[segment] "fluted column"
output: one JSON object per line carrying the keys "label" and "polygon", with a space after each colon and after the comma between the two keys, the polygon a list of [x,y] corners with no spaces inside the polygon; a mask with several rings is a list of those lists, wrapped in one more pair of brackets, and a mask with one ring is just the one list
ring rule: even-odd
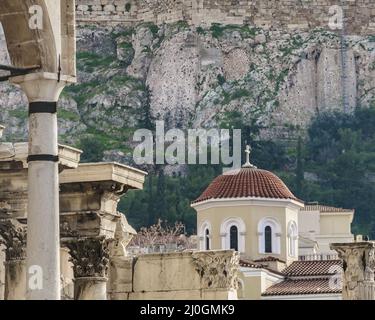
{"label": "fluted column", "polygon": [[16,220],[0,220],[0,235],[1,237],[0,242],[6,246],[5,254],[6,258],[5,263],[5,287],[4,300],[23,300],[26,296],[26,260],[25,262],[26,254],[26,226],[21,224]]}
{"label": "fluted column", "polygon": [[73,263],[74,279],[74,300],[107,300],[107,276],[109,264],[109,241],[103,237],[99,237],[97,238],[80,238],[76,240],[69,240],[66,244],[70,251],[71,261]]}

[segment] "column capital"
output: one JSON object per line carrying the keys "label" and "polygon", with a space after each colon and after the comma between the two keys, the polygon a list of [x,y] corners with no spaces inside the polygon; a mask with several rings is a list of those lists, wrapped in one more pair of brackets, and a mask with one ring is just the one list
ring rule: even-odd
{"label": "column capital", "polygon": [[100,237],[96,238],[81,238],[69,240],[65,244],[70,251],[71,259],[70,259],[73,264],[74,276],[75,278],[106,277],[109,265],[109,240],[104,237]]}
{"label": "column capital", "polygon": [[337,251],[339,256],[343,261],[343,298],[349,300],[368,299],[368,297],[374,297],[374,284],[375,262],[375,242],[354,242],[352,243],[335,243],[330,245],[331,249]]}
{"label": "column capital", "polygon": [[72,83],[76,82],[75,77],[65,76],[58,76],[58,74],[45,72],[41,72],[39,73],[33,73],[21,76],[12,77],[10,81],[14,84],[19,85],[26,95],[30,103],[39,101],[50,102],[54,102],[58,101],[59,96],[63,89],[68,83]]}
{"label": "column capital", "polygon": [[16,220],[6,219],[0,219],[0,243],[6,246],[5,254],[6,252],[6,260],[7,262],[19,260],[24,260],[26,257],[26,243],[27,227]]}
{"label": "column capital", "polygon": [[192,256],[195,267],[202,279],[203,285],[206,289],[214,288],[237,289],[238,283],[237,276],[238,278],[239,258],[239,253],[232,250],[223,250],[219,251],[207,251],[193,252]]}

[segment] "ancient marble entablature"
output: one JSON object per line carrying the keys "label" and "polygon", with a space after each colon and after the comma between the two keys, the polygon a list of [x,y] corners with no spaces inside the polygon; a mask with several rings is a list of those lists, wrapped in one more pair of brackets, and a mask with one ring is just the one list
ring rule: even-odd
{"label": "ancient marble entablature", "polygon": [[[27,216],[27,171],[28,165],[27,161],[28,151],[28,145],[26,142],[16,143],[9,143],[5,142],[0,144],[0,219],[25,219]],[[59,153],[59,170],[70,169],[76,168],[78,165],[82,151],[65,145],[59,145],[58,149]]]}
{"label": "ancient marble entablature", "polygon": [[[106,286],[108,279],[109,260],[113,257],[123,257],[127,254],[125,248],[135,231],[127,222],[125,216],[116,209],[121,196],[131,189],[142,189],[146,172],[127,166],[116,163],[105,163],[79,164],[82,151],[65,145],[58,145],[60,181],[60,211],[61,263],[62,267],[61,274],[63,297],[73,299],[71,288],[74,280],[74,295],[76,299],[105,299],[107,294]],[[26,295],[26,267],[25,263],[26,251],[26,241],[28,214],[28,143],[5,143],[0,143],[0,244],[5,246],[5,299],[24,299]],[[96,268],[102,264],[101,272]]]}

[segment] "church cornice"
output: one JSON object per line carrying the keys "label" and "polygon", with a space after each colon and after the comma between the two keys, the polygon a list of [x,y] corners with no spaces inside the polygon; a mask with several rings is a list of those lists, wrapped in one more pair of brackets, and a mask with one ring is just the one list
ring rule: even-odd
{"label": "church cornice", "polygon": [[243,206],[249,206],[253,205],[258,206],[279,207],[283,207],[291,209],[300,209],[304,207],[304,204],[298,201],[291,199],[276,199],[270,198],[248,197],[241,198],[230,198],[214,199],[210,199],[197,203],[192,204],[191,207],[197,210],[206,210],[212,208],[224,207]]}

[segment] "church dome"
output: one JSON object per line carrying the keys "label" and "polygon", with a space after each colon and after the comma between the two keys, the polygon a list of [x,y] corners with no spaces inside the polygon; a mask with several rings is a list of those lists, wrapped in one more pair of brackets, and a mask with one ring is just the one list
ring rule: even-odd
{"label": "church dome", "polygon": [[249,168],[245,167],[238,170],[231,170],[217,177],[213,181],[201,195],[201,196],[192,203],[196,203],[211,199],[232,198],[238,198],[253,197],[260,198],[283,199],[290,199],[299,201],[292,193],[280,178],[271,172],[251,167]]}
{"label": "church dome", "polygon": [[211,184],[207,188],[192,204],[212,199],[245,198],[253,197],[256,198],[283,199],[287,199],[299,201],[288,188],[281,179],[271,172],[265,170],[259,169],[250,163],[249,158],[251,150],[250,146],[246,146],[246,162],[241,169],[233,170],[227,172],[215,178]]}

